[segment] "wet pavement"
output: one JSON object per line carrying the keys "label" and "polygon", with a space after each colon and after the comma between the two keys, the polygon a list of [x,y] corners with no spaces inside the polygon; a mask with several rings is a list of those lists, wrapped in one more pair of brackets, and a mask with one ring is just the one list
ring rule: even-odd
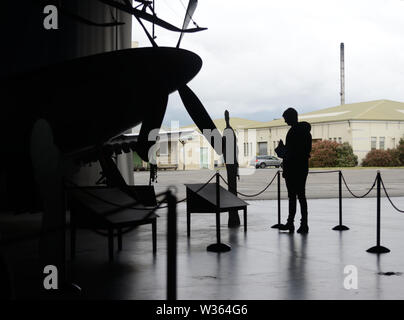
{"label": "wet pavement", "polygon": [[[251,201],[248,210],[248,229],[245,234],[242,227],[230,230],[227,226],[227,214],[222,214],[221,228],[222,240],[233,248],[230,252],[220,253],[207,252],[206,247],[215,241],[215,214],[193,214],[191,239],[186,237],[185,203],[178,204],[178,298],[207,300],[224,299],[260,300],[283,299],[404,299],[404,215],[395,211],[385,198],[381,202],[381,244],[390,249],[390,253],[377,255],[365,251],[376,244],[376,198],[343,199],[343,223],[351,229],[343,232],[330,230],[338,223],[338,199],[313,199],[308,201],[310,231],[308,235],[290,234],[269,227],[277,222],[277,201]],[[124,236],[123,251],[115,253],[115,262],[108,264],[107,239],[89,231],[78,231],[77,257],[74,262],[68,262],[73,280],[83,288],[81,299],[166,299],[166,210],[162,208],[158,222],[158,243],[157,256],[152,256],[151,225],[142,226]],[[23,251],[36,246],[19,244],[19,255],[10,251],[8,257],[15,267],[15,274],[18,297],[33,298],[32,288],[24,287],[29,276],[30,265],[35,259],[33,253],[22,255]],[[399,208],[404,209],[404,197],[391,198]],[[283,220],[287,211],[287,201],[281,201]],[[357,271],[357,289],[349,276],[354,276]],[[344,287],[344,282],[352,284],[351,289]],[[32,229],[36,221],[28,221]],[[4,215],[2,225],[7,223]]]}

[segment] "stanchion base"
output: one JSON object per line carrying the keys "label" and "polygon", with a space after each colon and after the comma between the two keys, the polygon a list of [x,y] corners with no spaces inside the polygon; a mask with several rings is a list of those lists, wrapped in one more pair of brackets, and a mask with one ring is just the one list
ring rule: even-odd
{"label": "stanchion base", "polygon": [[331,229],[333,230],[340,231],[344,231],[349,230],[349,227],[348,227],[344,225],[338,225],[333,228]]}
{"label": "stanchion base", "polygon": [[367,250],[366,251],[370,253],[376,253],[378,254],[383,253],[387,253],[391,251],[387,248],[382,246],[375,246],[373,247],[372,247]]}
{"label": "stanchion base", "polygon": [[214,252],[227,252],[231,250],[231,247],[223,243],[214,243],[216,244],[212,244],[207,247],[207,251]]}
{"label": "stanchion base", "polygon": [[280,223],[276,224],[272,226],[270,227],[272,228],[277,229],[281,228],[279,227],[283,225],[282,224],[278,224]]}

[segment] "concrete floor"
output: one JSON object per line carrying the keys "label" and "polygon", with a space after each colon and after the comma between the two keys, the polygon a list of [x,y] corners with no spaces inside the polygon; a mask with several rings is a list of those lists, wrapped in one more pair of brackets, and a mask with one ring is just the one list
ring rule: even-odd
{"label": "concrete floor", "polygon": [[[185,203],[178,205],[178,298],[210,300],[223,299],[261,300],[284,299],[404,299],[404,243],[404,214],[396,213],[386,199],[382,199],[382,244],[392,250],[388,254],[378,255],[367,253],[366,249],[374,245],[376,240],[376,198],[361,199],[343,199],[344,223],[350,227],[350,231],[338,232],[330,229],[338,222],[338,199],[309,199],[310,221],[310,232],[307,236],[286,234],[269,227],[276,222],[276,201],[251,201],[248,210],[248,232],[244,233],[243,228],[227,229],[227,214],[222,214],[222,241],[231,245],[232,251],[219,254],[206,251],[206,246],[215,241],[215,218],[213,214],[193,214],[191,240],[186,238]],[[69,263],[72,279],[83,288],[81,299],[166,299],[166,210],[161,210],[158,222],[158,249],[156,257],[152,255],[151,226],[142,226],[124,237],[124,250],[116,255],[115,263],[107,263],[107,242],[105,238],[85,230],[78,232],[78,246],[76,261]],[[18,298],[35,298],[35,290],[29,286],[30,266],[35,263],[34,243],[22,243],[8,250],[8,257],[14,269],[14,275]],[[355,265],[358,271],[358,289],[344,289],[345,265]],[[38,224],[38,216],[28,215],[26,219],[27,228],[35,229]],[[392,199],[398,207],[404,208],[404,197]],[[287,201],[282,201],[283,216],[287,210]],[[19,222],[19,230],[25,221],[22,215]],[[3,216],[0,226],[8,225]],[[389,276],[380,273],[396,272]]]}

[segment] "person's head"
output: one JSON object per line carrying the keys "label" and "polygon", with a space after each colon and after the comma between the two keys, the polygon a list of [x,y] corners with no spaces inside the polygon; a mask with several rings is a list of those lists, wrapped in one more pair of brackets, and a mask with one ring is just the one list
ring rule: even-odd
{"label": "person's head", "polygon": [[282,116],[287,124],[292,126],[296,124],[297,124],[298,120],[298,115],[297,111],[293,108],[289,108],[285,110]]}
{"label": "person's head", "polygon": [[229,122],[229,114],[228,110],[225,110],[224,117],[225,115],[225,120],[228,125]]}

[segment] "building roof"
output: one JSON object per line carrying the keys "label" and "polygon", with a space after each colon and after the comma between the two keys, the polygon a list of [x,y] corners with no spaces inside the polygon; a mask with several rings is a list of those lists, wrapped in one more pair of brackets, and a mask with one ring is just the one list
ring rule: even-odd
{"label": "building roof", "polygon": [[[266,123],[266,122],[251,120],[235,117],[230,117],[230,124],[233,129],[245,128],[250,127],[256,126],[260,126]],[[222,119],[217,119],[213,120],[213,121],[217,128],[221,131],[223,131],[226,126],[226,123],[224,118],[220,118]],[[195,124],[183,127],[181,128],[193,128],[197,129],[197,127]]]}
{"label": "building roof", "polygon": [[[372,101],[347,104],[323,109],[299,115],[299,121],[306,121],[312,124],[315,123],[330,122],[354,120],[363,120],[396,121],[404,121],[404,103],[390,100],[376,100]],[[279,118],[274,120],[251,126],[247,126],[243,128],[261,128],[282,126],[286,125],[283,118]]]}

